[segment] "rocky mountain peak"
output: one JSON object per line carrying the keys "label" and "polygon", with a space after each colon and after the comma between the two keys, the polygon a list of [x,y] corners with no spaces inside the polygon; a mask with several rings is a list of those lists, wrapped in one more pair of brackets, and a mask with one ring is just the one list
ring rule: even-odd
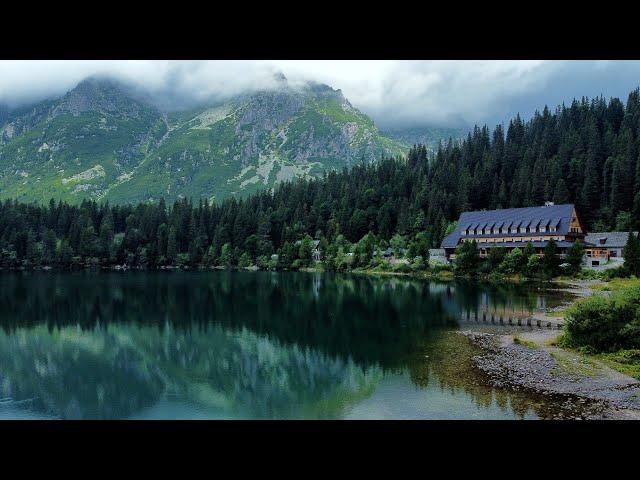
{"label": "rocky mountain peak", "polygon": [[53,114],[70,113],[75,116],[91,111],[137,117],[144,106],[133,94],[131,88],[118,80],[106,77],[89,77],[81,82],[64,96],[55,108]]}

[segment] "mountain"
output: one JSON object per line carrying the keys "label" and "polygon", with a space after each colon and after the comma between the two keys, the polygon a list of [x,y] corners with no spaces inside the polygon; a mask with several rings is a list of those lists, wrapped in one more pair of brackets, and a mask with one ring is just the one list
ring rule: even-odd
{"label": "mountain", "polygon": [[429,127],[417,127],[413,128],[395,129],[383,130],[381,134],[388,138],[405,147],[410,148],[415,145],[425,145],[427,149],[433,152],[437,151],[440,142],[446,143],[449,139],[460,140],[465,139],[469,129],[465,128]]}
{"label": "mountain", "polygon": [[318,176],[331,169],[339,169],[361,161],[372,162],[383,156],[404,154],[406,147],[381,135],[372,120],[352,106],[341,92],[325,85],[311,83],[295,88],[281,77],[278,88],[242,95],[223,103],[184,112],[163,112],[145,97],[112,80],[91,78],[82,82],[61,98],[47,101],[0,116],[0,197],[43,202],[53,198],[76,202],[88,198],[119,203],[188,197],[220,200],[232,196],[244,195],[289,179]]}

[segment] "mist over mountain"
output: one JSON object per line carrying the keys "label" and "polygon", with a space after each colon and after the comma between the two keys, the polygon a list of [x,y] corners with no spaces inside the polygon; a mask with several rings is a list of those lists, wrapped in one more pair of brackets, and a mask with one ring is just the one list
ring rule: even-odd
{"label": "mist over mountain", "polygon": [[277,88],[277,75],[282,71],[290,85],[302,85],[314,81],[340,88],[351,104],[371,118],[382,130],[422,127],[461,127],[487,124],[490,128],[503,123],[519,114],[525,121],[546,105],[552,107],[564,103],[568,105],[576,96],[623,98],[631,90],[637,87],[640,76],[640,61],[466,60],[462,61],[320,60],[36,60],[29,61],[0,60],[0,102],[14,108],[59,98],[85,78],[92,76],[107,76],[115,78],[148,95],[161,111],[184,110],[224,102],[243,94]]}
{"label": "mist over mountain", "polygon": [[290,84],[283,75],[276,75],[273,88],[240,94],[225,101],[211,102],[190,109],[168,110],[157,104],[151,94],[131,84],[100,76],[85,79],[63,96],[11,110],[0,108],[0,198],[15,198],[26,201],[47,202],[51,197],[79,203],[82,199],[107,200],[113,203],[166,200],[186,197],[219,200],[232,196],[241,196],[295,178],[320,177],[325,171],[347,167],[359,162],[373,162],[384,156],[400,156],[408,150],[410,143],[398,132],[395,140],[382,135],[372,120],[353,106],[340,91],[319,83]]}

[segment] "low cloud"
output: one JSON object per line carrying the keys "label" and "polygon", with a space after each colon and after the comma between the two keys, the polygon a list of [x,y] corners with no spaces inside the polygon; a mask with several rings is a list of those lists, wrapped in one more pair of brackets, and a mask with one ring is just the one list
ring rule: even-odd
{"label": "low cloud", "polygon": [[189,108],[202,103],[220,101],[241,93],[276,86],[275,74],[281,72],[294,84],[311,80],[325,83],[342,90],[351,103],[369,115],[383,128],[418,126],[467,126],[479,123],[495,124],[506,121],[517,113],[526,117],[547,105],[553,108],[561,102],[569,103],[574,97],[618,96],[625,100],[628,93],[640,84],[640,62],[636,61],[310,61],[244,61],[0,61],[0,101],[12,107],[62,95],[84,78],[94,75],[110,75],[145,90],[158,104],[167,109]]}

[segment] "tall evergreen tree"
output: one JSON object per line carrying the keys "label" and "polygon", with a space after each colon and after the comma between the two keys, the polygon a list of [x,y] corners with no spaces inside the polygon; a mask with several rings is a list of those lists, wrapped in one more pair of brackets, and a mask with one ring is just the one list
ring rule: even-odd
{"label": "tall evergreen tree", "polygon": [[631,274],[640,277],[640,239],[630,230],[628,237],[627,243],[623,249],[624,267]]}
{"label": "tall evergreen tree", "polygon": [[551,238],[547,243],[547,244],[544,250],[543,266],[542,266],[545,276],[550,278],[555,276],[558,274],[560,262],[558,254],[557,243]]}

